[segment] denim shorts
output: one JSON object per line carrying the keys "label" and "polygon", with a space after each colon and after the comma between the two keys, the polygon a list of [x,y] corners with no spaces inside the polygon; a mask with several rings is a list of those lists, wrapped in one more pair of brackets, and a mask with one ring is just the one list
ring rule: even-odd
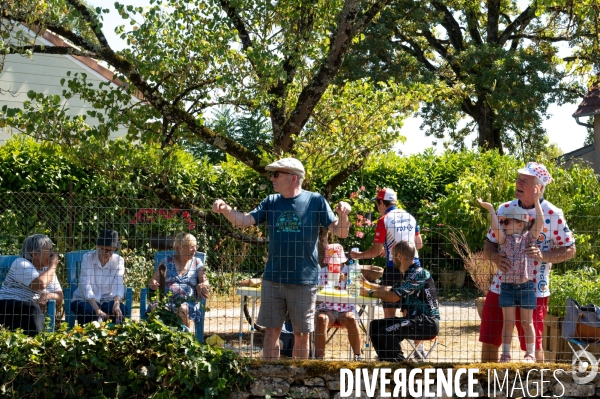
{"label": "denim shorts", "polygon": [[536,300],[534,284],[531,280],[524,283],[515,284],[509,283],[501,283],[501,291],[499,301],[499,307],[518,307],[524,309],[535,309],[537,304]]}

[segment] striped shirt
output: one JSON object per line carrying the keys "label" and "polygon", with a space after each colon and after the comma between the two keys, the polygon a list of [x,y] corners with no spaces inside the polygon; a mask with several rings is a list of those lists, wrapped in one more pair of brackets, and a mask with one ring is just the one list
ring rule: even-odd
{"label": "striped shirt", "polygon": [[36,269],[34,265],[29,261],[23,258],[17,258],[13,263],[8,273],[0,290],[0,300],[16,300],[25,302],[36,301],[40,298],[41,294],[45,292],[58,292],[62,290],[57,278],[56,274],[44,290],[40,291],[29,288],[30,283],[41,275],[47,268],[40,270]]}

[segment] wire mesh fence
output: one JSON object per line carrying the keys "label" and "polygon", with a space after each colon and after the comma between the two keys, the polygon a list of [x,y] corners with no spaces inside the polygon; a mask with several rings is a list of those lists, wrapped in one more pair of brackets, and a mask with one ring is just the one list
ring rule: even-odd
{"label": "wire mesh fence", "polygon": [[[75,194],[62,196],[36,193],[1,193],[0,198],[0,251],[3,261],[0,268],[2,280],[6,281],[13,262],[7,255],[19,255],[24,239],[33,233],[46,234],[53,242],[53,251],[58,255],[57,278],[69,307],[80,277],[78,270],[71,277],[66,262],[69,253],[95,249],[99,232],[105,228],[118,231],[121,246],[117,251],[124,261],[123,285],[132,292],[126,315],[136,322],[143,319],[152,300],[146,291],[159,263],[169,255],[159,251],[172,250],[174,234],[182,231],[194,234],[198,251],[206,254],[201,263],[212,292],[206,300],[203,324],[189,323],[191,331],[202,328],[205,340],[218,335],[225,346],[251,357],[261,356],[265,338],[265,329],[258,319],[258,311],[265,298],[253,277],[261,277],[269,253],[268,230],[264,225],[235,230],[225,218],[209,211],[214,199],[201,199],[190,209],[173,209],[156,200],[124,198],[91,198]],[[421,266],[429,273],[434,283],[439,309],[438,329],[434,333],[412,330],[401,341],[402,355],[416,361],[427,359],[433,362],[473,362],[482,359],[482,349],[490,349],[480,343],[480,329],[483,301],[497,269],[482,253],[486,230],[477,242],[470,242],[462,232],[477,228],[469,214],[457,214],[457,226],[437,225],[431,215],[416,213],[424,246],[419,252]],[[355,298],[341,290],[328,291],[328,283],[320,282],[316,310],[311,317],[317,331],[308,338],[310,355],[330,360],[354,359],[357,354],[363,360],[374,360],[381,356],[381,339],[369,335],[376,326],[383,336],[403,328],[402,323],[372,323],[384,318],[382,302],[366,295]],[[571,361],[571,351],[560,333],[565,301],[570,296],[582,303],[600,302],[598,267],[598,220],[582,215],[565,215],[577,241],[578,253],[572,260],[555,264],[549,289],[552,293],[547,303],[548,313],[536,328],[543,331],[540,341],[547,361]],[[345,239],[329,236],[330,241],[341,243],[346,252],[356,245],[363,251],[372,245],[372,234],[364,240],[351,229],[351,236]],[[63,323],[74,324],[61,301],[57,301],[54,319],[57,329]],[[236,209],[250,211],[260,203],[261,199],[226,199]],[[281,354],[293,355],[289,323],[280,337]],[[512,360],[522,359],[524,352],[515,333],[510,344]],[[491,348],[499,351],[502,322],[492,324],[495,343]],[[359,262],[385,267],[385,259],[380,257]],[[396,317],[411,307],[396,310]],[[247,287],[239,286],[245,279]],[[546,301],[535,307],[546,306]]]}

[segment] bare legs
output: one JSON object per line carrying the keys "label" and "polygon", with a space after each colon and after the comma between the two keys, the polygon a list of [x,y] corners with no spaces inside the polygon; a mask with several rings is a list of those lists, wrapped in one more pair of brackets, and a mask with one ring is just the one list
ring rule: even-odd
{"label": "bare legs", "polygon": [[355,355],[361,355],[361,343],[359,329],[355,314],[352,312],[339,313],[339,319],[336,319],[335,314],[330,311],[327,312],[318,312],[317,315],[315,341],[315,357],[323,357],[325,353],[325,346],[327,331],[330,325],[338,321],[347,331],[349,341]]}
{"label": "bare legs", "polygon": [[481,361],[484,363],[490,362],[494,362],[495,363],[499,361],[499,351],[500,347],[493,344],[486,343],[482,343]]}
{"label": "bare legs", "polygon": [[[266,328],[263,346],[263,358],[269,360],[275,360],[279,358],[280,349],[279,342],[279,338],[282,328],[280,327],[278,328]],[[294,346],[294,352],[296,349],[296,342]],[[294,333],[294,337],[296,340],[296,333]]]}

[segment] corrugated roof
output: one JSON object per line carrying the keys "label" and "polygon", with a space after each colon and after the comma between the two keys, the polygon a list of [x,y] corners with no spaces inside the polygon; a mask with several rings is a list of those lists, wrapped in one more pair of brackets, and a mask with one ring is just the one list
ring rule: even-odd
{"label": "corrugated roof", "polygon": [[579,105],[576,111],[572,116],[575,117],[582,117],[589,116],[600,115],[600,83],[596,83],[590,88],[588,92],[584,97],[582,101]]}

